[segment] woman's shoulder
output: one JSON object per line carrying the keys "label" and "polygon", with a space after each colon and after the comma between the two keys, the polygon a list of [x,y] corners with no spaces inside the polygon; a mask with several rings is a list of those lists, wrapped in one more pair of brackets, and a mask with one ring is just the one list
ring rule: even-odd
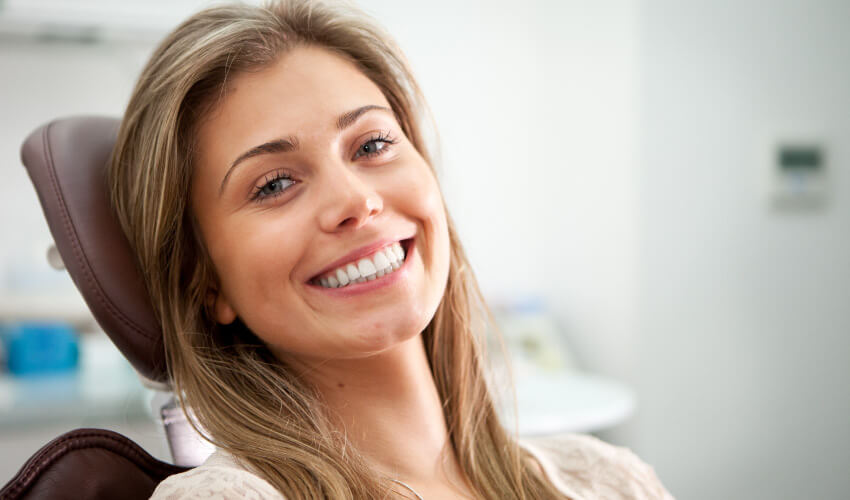
{"label": "woman's shoulder", "polygon": [[551,437],[522,439],[521,444],[537,458],[550,480],[567,494],[580,499],[601,498],[615,500],[673,500],[672,496],[661,483],[652,467],[644,462],[628,448],[609,444],[593,436],[584,434],[565,434]]}
{"label": "woman's shoulder", "polygon": [[243,468],[230,457],[223,452],[217,451],[201,465],[188,471],[170,476],[159,484],[152,495],[150,500],[168,500],[223,499],[250,500],[285,500],[282,494],[262,478]]}

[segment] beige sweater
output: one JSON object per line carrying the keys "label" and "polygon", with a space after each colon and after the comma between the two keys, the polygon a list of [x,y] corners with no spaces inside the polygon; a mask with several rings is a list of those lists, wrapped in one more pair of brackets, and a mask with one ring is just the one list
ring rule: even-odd
{"label": "beige sweater", "polygon": [[[521,445],[537,458],[547,476],[562,493],[572,500],[657,500],[672,500],[673,498],[661,484],[652,467],[643,462],[627,448],[612,446],[590,435],[568,434],[555,437],[520,440]],[[236,463],[232,457],[219,450],[200,466],[189,471],[169,477],[158,486],[151,498],[157,500],[232,499],[241,500],[285,500],[283,496],[266,481]]]}

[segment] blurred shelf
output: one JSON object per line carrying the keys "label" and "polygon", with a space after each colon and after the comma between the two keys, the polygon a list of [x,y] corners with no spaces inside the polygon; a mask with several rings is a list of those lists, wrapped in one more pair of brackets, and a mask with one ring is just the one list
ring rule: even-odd
{"label": "blurred shelf", "polygon": [[0,293],[0,321],[31,320],[56,320],[67,321],[76,325],[90,325],[94,323],[93,317],[82,297],[77,293],[68,293],[52,295],[48,294],[37,294],[20,295],[4,293]]}
{"label": "blurred shelf", "polygon": [[204,0],[126,0],[119,2],[108,0],[93,0],[72,2],[51,0],[0,0],[0,39],[75,42],[90,44],[103,41],[155,43],[187,17],[204,6]]}
{"label": "blurred shelf", "polygon": [[[132,419],[149,415],[148,400],[151,392],[142,386],[132,369],[121,369],[90,374],[76,373],[65,375],[18,378],[0,375],[0,428],[74,420]],[[594,432],[620,424],[633,415],[637,401],[632,390],[622,384],[604,377],[581,373],[565,373],[555,375],[522,377],[516,383],[519,418],[519,432],[521,436],[547,435],[572,432]]]}
{"label": "blurred shelf", "polygon": [[72,422],[92,422],[110,419],[124,420],[147,416],[146,398],[148,394],[139,381],[128,380],[124,377],[114,377],[93,381],[79,374],[19,378],[0,375],[0,429],[27,425],[42,425],[67,421]]}
{"label": "blurred shelf", "polygon": [[516,381],[519,433],[522,436],[545,435],[574,432],[582,433],[599,431],[620,424],[632,416],[636,407],[636,396],[630,388],[614,380],[601,376],[578,372],[559,372],[561,373],[525,375],[518,377]]}
{"label": "blurred shelf", "polygon": [[134,370],[102,331],[79,336],[79,365],[75,371],[61,374],[47,374],[16,376],[6,373],[0,374],[0,431],[26,426],[55,424],[62,423],[77,427],[106,420],[130,420],[148,416],[150,412],[148,404],[151,392],[144,387]]}
{"label": "blurred shelf", "polygon": [[40,425],[63,422],[93,422],[105,420],[128,420],[147,416],[146,392],[139,382],[115,384],[114,380],[106,390],[102,386],[95,386],[84,381],[84,377],[75,374],[68,376],[45,376],[29,378],[17,378],[6,376],[0,376],[0,429],[23,426]]}

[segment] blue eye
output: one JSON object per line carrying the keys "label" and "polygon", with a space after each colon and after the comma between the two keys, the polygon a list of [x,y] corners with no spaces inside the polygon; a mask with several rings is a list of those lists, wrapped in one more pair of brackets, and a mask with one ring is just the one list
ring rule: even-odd
{"label": "blue eye", "polygon": [[383,154],[389,150],[389,145],[395,144],[397,141],[389,136],[389,133],[382,133],[375,137],[370,138],[360,146],[355,154],[355,158],[364,157],[372,157]]}
{"label": "blue eye", "polygon": [[253,201],[261,202],[268,198],[274,197],[281,194],[292,185],[295,183],[286,173],[277,173],[270,177],[266,177],[261,184],[255,186],[254,192],[252,198]]}

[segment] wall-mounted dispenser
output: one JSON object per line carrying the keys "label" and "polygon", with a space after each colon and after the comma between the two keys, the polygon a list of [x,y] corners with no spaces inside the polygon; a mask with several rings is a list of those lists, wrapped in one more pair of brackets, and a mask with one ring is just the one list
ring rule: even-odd
{"label": "wall-mounted dispenser", "polygon": [[827,205],[829,194],[829,176],[827,148],[822,140],[803,138],[786,138],[772,141],[769,150],[767,172],[767,193],[770,205],[778,209],[815,209]]}

